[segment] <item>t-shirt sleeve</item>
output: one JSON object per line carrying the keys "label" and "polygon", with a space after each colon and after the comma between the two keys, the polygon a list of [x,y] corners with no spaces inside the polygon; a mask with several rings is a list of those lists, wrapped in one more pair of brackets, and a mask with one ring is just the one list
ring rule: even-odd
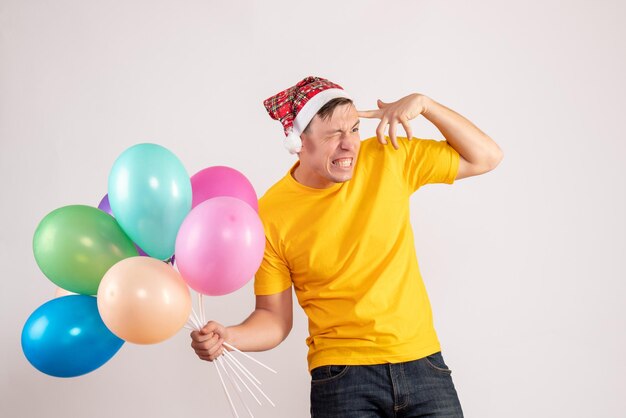
{"label": "t-shirt sleeve", "polygon": [[254,289],[256,295],[269,295],[279,293],[289,288],[292,284],[290,271],[288,265],[276,251],[270,241],[266,238],[266,244],[262,263],[255,276]]}
{"label": "t-shirt sleeve", "polygon": [[451,147],[446,141],[440,141],[414,138],[410,140],[402,137],[398,137],[399,150],[403,150],[406,154],[406,158],[403,169],[404,175],[411,193],[415,191],[425,184],[438,183],[443,183],[452,184],[457,176],[460,158],[458,152]]}

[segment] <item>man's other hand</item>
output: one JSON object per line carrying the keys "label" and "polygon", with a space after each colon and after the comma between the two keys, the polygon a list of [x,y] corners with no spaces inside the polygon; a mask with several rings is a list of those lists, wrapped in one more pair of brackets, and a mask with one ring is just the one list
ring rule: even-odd
{"label": "man's other hand", "polygon": [[426,113],[428,97],[418,93],[414,93],[391,103],[387,103],[377,100],[378,110],[357,111],[360,118],[376,118],[381,120],[376,130],[377,138],[381,144],[386,145],[385,132],[386,125],[389,125],[388,134],[394,148],[398,149],[396,133],[398,122],[402,125],[406,133],[408,139],[411,139],[413,135],[409,121],[417,117],[422,114]]}

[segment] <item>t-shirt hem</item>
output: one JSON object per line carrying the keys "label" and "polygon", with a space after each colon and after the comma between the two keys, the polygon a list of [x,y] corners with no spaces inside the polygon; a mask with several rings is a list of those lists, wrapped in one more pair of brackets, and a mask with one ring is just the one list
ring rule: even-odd
{"label": "t-shirt hem", "polygon": [[350,365],[354,366],[359,365],[371,365],[391,363],[398,363],[417,360],[438,352],[441,351],[441,344],[434,344],[409,353],[375,356],[353,357],[340,357],[326,356],[310,361],[308,366],[309,372],[318,367],[330,365]]}
{"label": "t-shirt hem", "polygon": [[290,281],[289,283],[285,283],[281,286],[270,286],[256,287],[255,285],[254,291],[255,295],[260,296],[270,295],[280,293],[286,290],[291,287],[292,283]]}
{"label": "t-shirt hem", "polygon": [[449,184],[453,184],[455,181],[458,174],[459,167],[460,163],[460,155],[455,149],[455,152],[451,153],[453,161],[452,162],[449,171],[447,179],[446,179],[445,183]]}

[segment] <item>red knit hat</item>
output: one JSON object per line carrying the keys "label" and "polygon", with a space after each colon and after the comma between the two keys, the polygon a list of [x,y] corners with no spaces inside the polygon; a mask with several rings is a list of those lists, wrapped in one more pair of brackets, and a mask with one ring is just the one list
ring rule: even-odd
{"label": "red knit hat", "polygon": [[285,147],[293,154],[301,151],[301,142],[300,135],[320,109],[324,105],[331,100],[339,97],[350,98],[342,87],[323,78],[310,76],[293,86],[265,100],[264,105],[271,118],[282,122],[286,137],[284,143]]}

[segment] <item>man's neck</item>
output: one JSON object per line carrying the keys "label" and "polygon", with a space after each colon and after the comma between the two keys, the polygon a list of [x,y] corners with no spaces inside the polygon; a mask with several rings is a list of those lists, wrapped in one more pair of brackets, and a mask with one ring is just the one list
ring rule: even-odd
{"label": "man's neck", "polygon": [[291,175],[297,182],[303,185],[311,188],[320,189],[325,189],[333,186],[335,183],[331,182],[327,180],[323,182],[314,181],[307,176],[299,162],[296,167],[292,171]]}

